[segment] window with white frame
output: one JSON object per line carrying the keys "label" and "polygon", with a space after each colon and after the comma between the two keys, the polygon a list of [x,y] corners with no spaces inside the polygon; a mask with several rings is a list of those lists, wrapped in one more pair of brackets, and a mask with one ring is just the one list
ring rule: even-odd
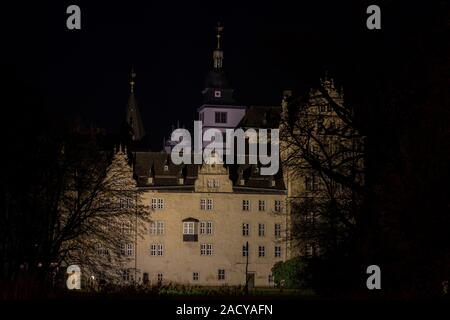
{"label": "window with white frame", "polygon": [[277,238],[281,237],[281,224],[279,223],[275,223],[274,230],[274,236]]}
{"label": "window with white frame", "polygon": [[131,234],[132,232],[132,223],[129,221],[124,221],[122,224],[122,234]]}
{"label": "window with white frame", "polygon": [[151,201],[151,209],[154,210],[163,210],[164,208],[164,199],[162,198],[152,198]]}
{"label": "window with white frame", "polygon": [[150,255],[153,256],[163,256],[164,250],[163,245],[161,244],[151,244],[150,249]]}
{"label": "window with white frame", "polygon": [[259,246],[258,249],[258,257],[265,257],[265,246]]}
{"label": "window with white frame", "polygon": [[200,209],[202,210],[206,210],[210,211],[213,210],[213,199],[201,199],[200,202]]}
{"label": "window with white frame", "polygon": [[220,184],[220,181],[218,179],[214,179],[213,182],[213,187],[215,188],[219,188]]}
{"label": "window with white frame", "polygon": [[280,258],[281,256],[281,246],[277,246],[279,245],[275,246],[274,254],[275,258]]}
{"label": "window with white frame", "polygon": [[133,281],[134,278],[131,272],[130,273],[130,269],[123,269],[122,272],[122,280],[125,281]]}
{"label": "window with white frame", "polygon": [[213,254],[213,248],[212,244],[201,244],[200,247],[200,255],[205,256],[209,256]]}
{"label": "window with white frame", "polygon": [[242,210],[245,211],[250,211],[250,200],[242,200]]}
{"label": "window with white frame", "polygon": [[183,234],[186,235],[194,235],[195,233],[195,222],[191,221],[186,221],[188,222],[183,222]]}
{"label": "window with white frame", "polygon": [[132,243],[124,243],[126,244],[122,244],[121,251],[121,255],[130,257],[131,256],[133,255],[134,249],[134,244]]}
{"label": "window with white frame", "polygon": [[247,223],[243,223],[242,226],[242,235],[245,236],[249,236],[249,224]]}
{"label": "window with white frame", "polygon": [[258,226],[258,233],[259,237],[264,237],[265,235],[265,224],[261,224],[261,222]]}
{"label": "window with white frame", "polygon": [[259,211],[265,211],[266,209],[266,201],[264,200],[259,200],[259,207],[258,205]]}
{"label": "window with white frame", "polygon": [[282,212],[282,201],[280,200],[275,200],[274,203],[275,212]]}
{"label": "window with white frame", "polygon": [[200,209],[202,210],[206,210],[206,199],[200,199]]}
{"label": "window with white frame", "polygon": [[132,200],[129,198],[123,198],[119,200],[119,205],[120,209],[127,209],[132,207]]}
{"label": "window with white frame", "polygon": [[223,269],[218,269],[218,280],[225,280],[225,270]]}
{"label": "window with white frame", "polygon": [[207,210],[213,210],[213,199],[207,199]]}
{"label": "window with white frame", "polygon": [[197,272],[193,272],[193,281],[198,281],[199,279],[199,273]]}
{"label": "window with white frame", "polygon": [[164,234],[165,224],[164,226],[164,221],[154,221],[150,222],[150,235],[162,235]]}
{"label": "window with white frame", "polygon": [[269,285],[271,285],[275,282],[274,281],[273,275],[268,275],[268,281]]}
{"label": "window with white frame", "polygon": [[242,246],[242,255],[243,257],[247,257],[249,252],[248,252],[249,250],[247,249],[249,249],[247,244],[246,244]]}
{"label": "window with white frame", "polygon": [[205,235],[210,235],[212,234],[213,224],[211,221],[204,221],[200,222],[200,234]]}
{"label": "window with white frame", "polygon": [[158,273],[157,275],[157,279],[158,283],[162,283],[163,279],[163,273]]}

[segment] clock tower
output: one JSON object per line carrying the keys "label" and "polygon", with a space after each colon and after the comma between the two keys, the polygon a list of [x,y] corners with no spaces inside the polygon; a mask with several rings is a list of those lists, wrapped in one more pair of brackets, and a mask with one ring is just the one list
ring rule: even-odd
{"label": "clock tower", "polygon": [[222,131],[228,128],[232,129],[236,128],[246,113],[246,107],[236,103],[233,97],[234,90],[228,83],[223,67],[224,54],[221,45],[221,40],[223,31],[223,27],[219,23],[216,28],[216,34],[217,42],[215,50],[213,52],[213,67],[206,77],[205,88],[202,92],[203,96],[203,104],[198,108],[199,120],[202,121],[203,129],[216,128]]}

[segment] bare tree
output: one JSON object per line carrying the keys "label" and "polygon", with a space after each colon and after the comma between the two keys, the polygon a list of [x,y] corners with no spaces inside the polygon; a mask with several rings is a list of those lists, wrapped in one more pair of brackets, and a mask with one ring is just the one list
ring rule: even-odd
{"label": "bare tree", "polygon": [[110,278],[118,274],[134,256],[136,248],[136,238],[144,233],[149,219],[149,208],[142,202],[142,192],[137,189],[132,170],[128,164],[125,152],[121,150],[114,154],[110,164],[105,169],[105,161],[89,161],[87,166],[75,167],[68,170],[69,176],[61,193],[57,213],[54,219],[54,229],[52,233],[51,250],[55,265],[81,264],[90,274]]}
{"label": "bare tree", "polygon": [[319,248],[336,248],[340,239],[344,239],[355,232],[364,185],[364,159],[363,146],[364,138],[355,127],[352,110],[343,103],[343,92],[335,89],[333,80],[324,79],[318,88],[312,89],[306,97],[294,98],[290,93],[284,96],[281,122],[281,156],[286,179],[290,185],[290,204],[292,230],[290,237],[301,246],[302,253],[316,254]]}

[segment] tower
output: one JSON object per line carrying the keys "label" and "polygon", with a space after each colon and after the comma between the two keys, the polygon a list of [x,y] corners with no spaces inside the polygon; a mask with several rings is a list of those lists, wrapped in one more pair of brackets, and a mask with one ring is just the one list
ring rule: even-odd
{"label": "tower", "polygon": [[143,124],[137,103],[134,91],[136,74],[132,68],[130,78],[130,93],[127,106],[126,121],[131,130],[132,138],[133,141],[140,140],[145,136],[145,132]]}
{"label": "tower", "polygon": [[203,129],[214,128],[222,130],[229,128],[236,128],[244,116],[246,111],[246,106],[237,105],[233,97],[234,89],[230,86],[225,74],[223,66],[224,54],[221,41],[224,28],[219,22],[216,28],[216,47],[213,52],[213,67],[206,77],[205,88],[202,92],[203,96],[203,105],[198,108],[199,118],[203,125]]}

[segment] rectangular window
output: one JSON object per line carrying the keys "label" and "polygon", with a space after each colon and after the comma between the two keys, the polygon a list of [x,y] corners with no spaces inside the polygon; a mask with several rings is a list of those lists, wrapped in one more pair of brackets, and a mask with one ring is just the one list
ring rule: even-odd
{"label": "rectangular window", "polygon": [[274,209],[275,207],[275,212],[282,212],[282,201],[280,200],[275,200]]}
{"label": "rectangular window", "polygon": [[265,235],[265,224],[259,224],[258,230],[258,234],[260,237],[264,237]]}
{"label": "rectangular window", "polygon": [[316,256],[320,255],[320,248],[317,242],[310,242],[306,244],[305,253],[305,255],[309,257]]}
{"label": "rectangular window", "polygon": [[163,256],[163,245],[161,244],[151,244],[150,249],[150,255],[153,256]]}
{"label": "rectangular window", "polygon": [[225,280],[225,270],[223,269],[218,269],[218,280]]}
{"label": "rectangular window", "polygon": [[193,272],[193,281],[198,281],[199,279],[199,273],[197,272]]}
{"label": "rectangular window", "polygon": [[154,221],[150,222],[150,235],[163,235],[164,233],[164,221]]}
{"label": "rectangular window", "polygon": [[125,281],[133,281],[133,276],[129,269],[123,269],[122,272],[122,280]]}
{"label": "rectangular window", "polygon": [[215,188],[219,188],[220,184],[219,180],[215,179],[213,181],[213,187]]}
{"label": "rectangular window", "polygon": [[250,201],[248,200],[243,200],[242,203],[242,210],[245,211],[249,211],[250,209]]}
{"label": "rectangular window", "polygon": [[157,275],[157,279],[158,283],[162,283],[163,279],[163,274],[162,273],[158,273]]}
{"label": "rectangular window", "polygon": [[207,210],[212,210],[213,208],[213,200],[211,199],[207,199]]}
{"label": "rectangular window", "polygon": [[132,232],[132,223],[130,222],[123,222],[122,225],[122,234],[131,234]]}
{"label": "rectangular window", "polygon": [[124,198],[119,200],[119,205],[120,209],[127,209],[132,207],[132,200],[128,198]]}
{"label": "rectangular window", "polygon": [[247,257],[248,255],[248,247],[247,245],[243,245],[242,248],[242,255],[243,257]]}
{"label": "rectangular window", "polygon": [[274,229],[274,234],[276,238],[282,237],[281,236],[281,224],[277,223],[276,222]]}
{"label": "rectangular window", "polygon": [[133,255],[134,249],[134,244],[132,243],[125,243],[127,244],[123,244],[121,248],[121,255],[130,257],[131,256]]}
{"label": "rectangular window", "polygon": [[207,235],[211,235],[212,233],[213,223],[209,221],[204,221],[200,222],[200,234]]}
{"label": "rectangular window", "polygon": [[314,174],[310,174],[312,175],[305,177],[305,186],[307,191],[318,191],[319,189],[319,177]]}
{"label": "rectangular window", "polygon": [[204,256],[209,256],[213,254],[213,251],[212,244],[201,244],[200,249],[200,254]]}
{"label": "rectangular window", "polygon": [[109,250],[103,247],[99,244],[96,245],[97,254],[101,256],[105,256],[109,255]]}
{"label": "rectangular window", "polygon": [[163,210],[164,208],[164,199],[160,198],[152,198],[151,201],[151,209],[154,210]]}
{"label": "rectangular window", "polygon": [[191,235],[195,234],[195,222],[183,222],[183,234],[186,235]]}
{"label": "rectangular window", "polygon": [[258,256],[261,257],[265,257],[265,247],[263,246],[259,246],[258,251]]}
{"label": "rectangular window", "polygon": [[266,209],[266,201],[264,200],[259,200],[259,211],[265,211]]}
{"label": "rectangular window", "polygon": [[202,210],[206,210],[206,199],[201,199],[200,202],[200,209]]}
{"label": "rectangular window", "polygon": [[275,258],[280,258],[281,256],[281,246],[275,246],[275,250],[274,252],[275,254]]}
{"label": "rectangular window", "polygon": [[268,278],[268,282],[269,284],[273,284],[274,282],[273,275],[269,275]]}
{"label": "rectangular window", "polygon": [[249,236],[249,224],[247,223],[243,223],[242,226],[242,235],[245,236]]}
{"label": "rectangular window", "polygon": [[219,123],[226,124],[227,122],[227,113],[225,112],[215,112],[215,123]]}

